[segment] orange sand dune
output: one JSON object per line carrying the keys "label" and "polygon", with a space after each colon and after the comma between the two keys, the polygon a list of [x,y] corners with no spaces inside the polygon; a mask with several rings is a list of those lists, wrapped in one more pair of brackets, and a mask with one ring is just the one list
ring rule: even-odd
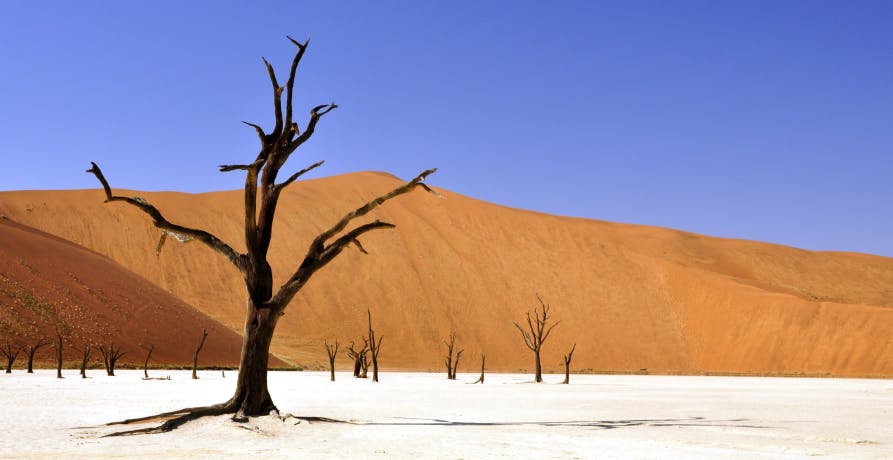
{"label": "orange sand dune", "polygon": [[[365,330],[365,309],[372,309],[377,332],[384,337],[381,365],[394,368],[439,369],[443,351],[442,339],[455,329],[464,352],[461,370],[474,371],[483,350],[490,370],[531,369],[532,361],[512,323],[535,305],[537,292],[552,306],[555,318],[562,321],[543,350],[546,370],[560,370],[562,356],[575,342],[574,370],[681,372],[791,373],[893,376],[893,259],[860,254],[812,252],[764,243],[708,237],[667,229],[554,216],[497,206],[440,189],[444,200],[420,191],[394,200],[371,216],[397,224],[398,228],[370,234],[363,240],[369,256],[352,249],[315,276],[294,301],[279,324],[273,352],[291,362],[314,366],[325,363],[323,339],[356,340]],[[145,215],[123,203],[104,204],[100,190],[0,192],[0,213],[105,254],[237,331],[241,330],[245,295],[239,274],[220,256],[198,243],[168,243],[158,258],[154,250],[160,234]],[[349,210],[399,183],[388,174],[365,172],[303,182],[290,187],[281,199],[270,260],[280,282],[291,274],[311,238]],[[207,228],[241,251],[241,191],[199,194],[124,192],[147,198],[175,222]],[[106,172],[114,185],[116,172]]]}
{"label": "orange sand dune", "polygon": [[[222,325],[132,272],[99,254],[64,240],[6,219],[0,219],[0,321],[0,342],[13,341],[24,345],[33,343],[40,338],[54,339],[57,325],[63,332],[63,359],[69,363],[78,361],[85,342],[94,345],[93,358],[100,359],[96,345],[114,343],[127,353],[119,362],[142,364],[149,346],[155,346],[150,364],[182,365],[191,364],[193,351],[198,343],[203,326],[210,334],[200,355],[200,365],[237,365],[241,346],[240,337]],[[51,362],[55,352],[48,347],[40,350],[35,359],[44,364]]]}

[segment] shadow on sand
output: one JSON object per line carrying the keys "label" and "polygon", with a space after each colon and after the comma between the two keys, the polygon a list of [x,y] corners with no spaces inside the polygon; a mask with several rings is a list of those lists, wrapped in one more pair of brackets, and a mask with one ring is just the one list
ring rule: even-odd
{"label": "shadow on sand", "polygon": [[295,417],[301,421],[312,423],[332,423],[358,425],[385,426],[448,426],[455,427],[478,426],[482,427],[521,426],[529,425],[549,427],[577,427],[603,429],[612,429],[643,426],[656,427],[724,427],[766,429],[773,427],[750,424],[748,419],[713,420],[702,417],[696,417],[673,419],[643,419],[621,420],[595,420],[559,421],[493,422],[455,421],[436,419],[394,417],[394,421],[378,421],[342,420],[323,417],[310,417]]}

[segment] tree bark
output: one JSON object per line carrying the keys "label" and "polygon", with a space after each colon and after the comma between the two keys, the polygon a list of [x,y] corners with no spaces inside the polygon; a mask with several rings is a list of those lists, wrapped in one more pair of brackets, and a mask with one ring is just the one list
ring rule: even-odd
{"label": "tree bark", "polygon": [[42,347],[49,344],[49,342],[42,339],[40,339],[37,343],[32,346],[28,346],[28,356],[27,373],[33,373],[33,363],[36,352]]}
{"label": "tree bark", "polygon": [[80,370],[80,374],[82,378],[86,378],[86,371],[87,363],[89,359],[91,351],[91,346],[86,344],[83,352]]}
{"label": "tree bark", "polygon": [[575,343],[569,353],[564,356],[565,372],[565,378],[562,384],[569,384],[569,374],[570,376],[569,368],[576,345]]}
{"label": "tree bark", "polygon": [[198,356],[204,345],[206,338],[208,334],[206,330],[203,327],[202,333],[202,337],[200,342],[197,348],[194,353],[193,358],[192,379],[198,379],[197,370],[197,366]]}
{"label": "tree bark", "polygon": [[324,343],[327,353],[329,359],[330,367],[330,381],[335,382],[335,358],[337,354],[339,347],[339,343],[336,339],[334,345],[330,345],[326,342]]}
{"label": "tree bark", "polygon": [[148,363],[152,354],[154,350],[154,345],[150,345],[148,352],[144,361],[144,379],[149,379],[148,372]]}
{"label": "tree bark", "polygon": [[485,379],[485,354],[481,352],[481,371],[480,376],[478,380],[474,382],[475,384],[479,383],[483,384]]}
{"label": "tree bark", "polygon": [[240,359],[240,368],[235,391],[233,397],[225,404],[235,409],[234,421],[245,421],[251,416],[266,415],[277,409],[272,400],[268,390],[267,381],[267,368],[269,360],[269,351],[273,335],[279,316],[268,308],[258,308],[249,299],[242,351]]}
{"label": "tree bark", "polygon": [[57,332],[56,356],[57,358],[57,379],[63,379],[62,373],[63,357],[63,339],[62,334]]}

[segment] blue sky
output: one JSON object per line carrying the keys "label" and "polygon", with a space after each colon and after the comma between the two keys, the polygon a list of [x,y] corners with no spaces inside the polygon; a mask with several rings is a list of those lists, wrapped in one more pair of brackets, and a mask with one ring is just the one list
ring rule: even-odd
{"label": "blue sky", "polygon": [[7,2],[0,14],[0,190],[96,188],[95,178],[83,172],[93,160],[100,164],[115,187],[196,192],[240,188],[241,175],[217,173],[216,164],[244,162],[256,154],[257,138],[240,120],[271,124],[271,95],[260,56],[266,56],[284,75],[294,50],[284,35],[313,39],[298,74],[296,113],[333,100],[342,107],[325,117],[311,142],[289,161],[293,171],[324,158],[320,176],[363,170],[385,170],[405,178],[431,166],[440,168],[431,184],[499,204],[557,214],[676,228],[711,235],[759,240],[818,250],[846,250],[893,256],[893,2],[741,1],[737,2],[408,2],[145,2]]}

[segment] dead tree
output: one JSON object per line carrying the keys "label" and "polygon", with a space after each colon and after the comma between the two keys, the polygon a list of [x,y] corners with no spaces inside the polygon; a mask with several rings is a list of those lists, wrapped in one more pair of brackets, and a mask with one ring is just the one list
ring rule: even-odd
{"label": "dead tree", "polygon": [[545,328],[550,318],[549,312],[550,307],[544,303],[537,293],[537,298],[541,306],[539,313],[534,307],[534,318],[531,320],[531,313],[527,312],[526,316],[527,324],[527,331],[517,322],[513,322],[520,332],[524,340],[527,347],[534,352],[535,358],[535,382],[539,383],[542,382],[542,372],[541,359],[540,355],[542,346],[549,336],[553,328],[558,325],[560,321],[555,323],[547,328]]}
{"label": "dead tree", "polygon": [[461,354],[464,350],[459,350],[455,355],[455,365],[454,362],[454,351],[456,335],[455,332],[451,332],[449,342],[445,340],[443,341],[447,348],[447,357],[444,358],[444,363],[446,367],[448,380],[456,380],[456,372]]}
{"label": "dead tree", "polygon": [[198,379],[197,370],[197,366],[198,356],[203,347],[206,338],[208,334],[206,330],[203,327],[202,333],[202,337],[200,342],[197,348],[194,353],[193,358],[192,379]]}
{"label": "dead tree", "polygon": [[88,361],[90,357],[91,351],[91,345],[85,343],[84,347],[80,369],[80,374],[82,378],[86,378],[86,369]]}
{"label": "dead tree", "polygon": [[12,369],[14,362],[21,351],[23,347],[19,345],[8,342],[7,341],[1,349],[0,347],[0,354],[3,354],[6,358],[7,362],[5,372],[6,374],[12,373]]}
{"label": "dead tree", "polygon": [[149,379],[148,370],[148,363],[152,354],[154,350],[154,345],[152,344],[151,343],[144,361],[144,380],[148,380]]}
{"label": "dead tree", "polygon": [[569,384],[569,374],[570,376],[569,368],[576,345],[575,343],[572,348],[568,354],[564,355],[565,373],[565,378],[562,384]]}
{"label": "dead tree", "polygon": [[[263,60],[272,85],[275,124],[268,133],[258,124],[245,123],[256,131],[260,144],[258,155],[246,164],[220,165],[220,172],[241,171],[245,174],[244,191],[244,232],[246,253],[239,253],[229,244],[207,231],[176,224],[167,220],[159,210],[143,198],[114,195],[99,166],[93,163],[88,171],[96,176],[104,190],[106,202],[122,202],[135,207],[147,214],[161,231],[158,251],[169,235],[180,241],[196,240],[218,252],[242,274],[247,292],[246,317],[238,380],[233,396],[226,402],[208,407],[190,408],[165,414],[166,422],[154,428],[124,432],[128,434],[170,431],[188,421],[204,416],[234,413],[233,420],[245,422],[249,416],[265,415],[277,410],[268,390],[267,377],[270,344],[278,321],[291,301],[315,273],[327,265],[352,244],[365,254],[360,237],[374,230],[393,228],[393,224],[377,220],[350,227],[355,220],[363,217],[387,201],[420,187],[434,193],[423,181],[436,170],[426,170],[411,180],[347,213],[333,225],[320,233],[310,242],[307,252],[292,274],[282,277],[285,281],[278,289],[274,289],[272,268],[267,260],[278,202],[283,191],[305,173],[322,165],[322,160],[279,181],[279,174],[292,153],[311,138],[319,121],[338,106],[333,103],[319,105],[310,109],[309,120],[302,131],[293,117],[293,92],[296,71],[310,41],[302,44],[288,37],[298,49],[292,61],[287,83],[281,86],[271,65]],[[158,419],[157,414],[139,420]]]}
{"label": "dead tree", "polygon": [[335,358],[337,354],[339,347],[339,343],[336,339],[334,345],[329,345],[326,340],[324,344],[329,358],[330,368],[330,380],[334,382],[335,380]]}
{"label": "dead tree", "polygon": [[47,340],[42,338],[32,345],[28,346],[28,352],[27,373],[33,373],[33,364],[35,355],[38,350],[43,347],[50,344],[49,340]]}
{"label": "dead tree", "polygon": [[479,383],[483,384],[485,379],[485,355],[482,351],[481,356],[481,371],[479,379],[476,381],[472,383],[476,384]]}
{"label": "dead tree", "polygon": [[57,378],[62,380],[63,350],[63,336],[61,331],[57,330],[56,333],[56,347],[57,369]]}
{"label": "dead tree", "polygon": [[380,350],[383,336],[376,338],[375,333],[372,327],[371,310],[367,309],[368,317],[368,323],[369,327],[368,331],[369,339],[369,352],[371,356],[373,371],[373,382],[379,382],[378,375],[378,357]]}
{"label": "dead tree", "polygon": [[99,345],[99,349],[102,356],[106,371],[108,376],[115,376],[114,372],[118,360],[128,352],[124,352],[112,342],[107,348],[102,345]]}
{"label": "dead tree", "polygon": [[353,376],[358,379],[360,376],[362,366],[361,361],[361,354],[364,350],[356,351],[354,342],[352,341],[346,352],[347,356],[353,360],[354,360]]}

